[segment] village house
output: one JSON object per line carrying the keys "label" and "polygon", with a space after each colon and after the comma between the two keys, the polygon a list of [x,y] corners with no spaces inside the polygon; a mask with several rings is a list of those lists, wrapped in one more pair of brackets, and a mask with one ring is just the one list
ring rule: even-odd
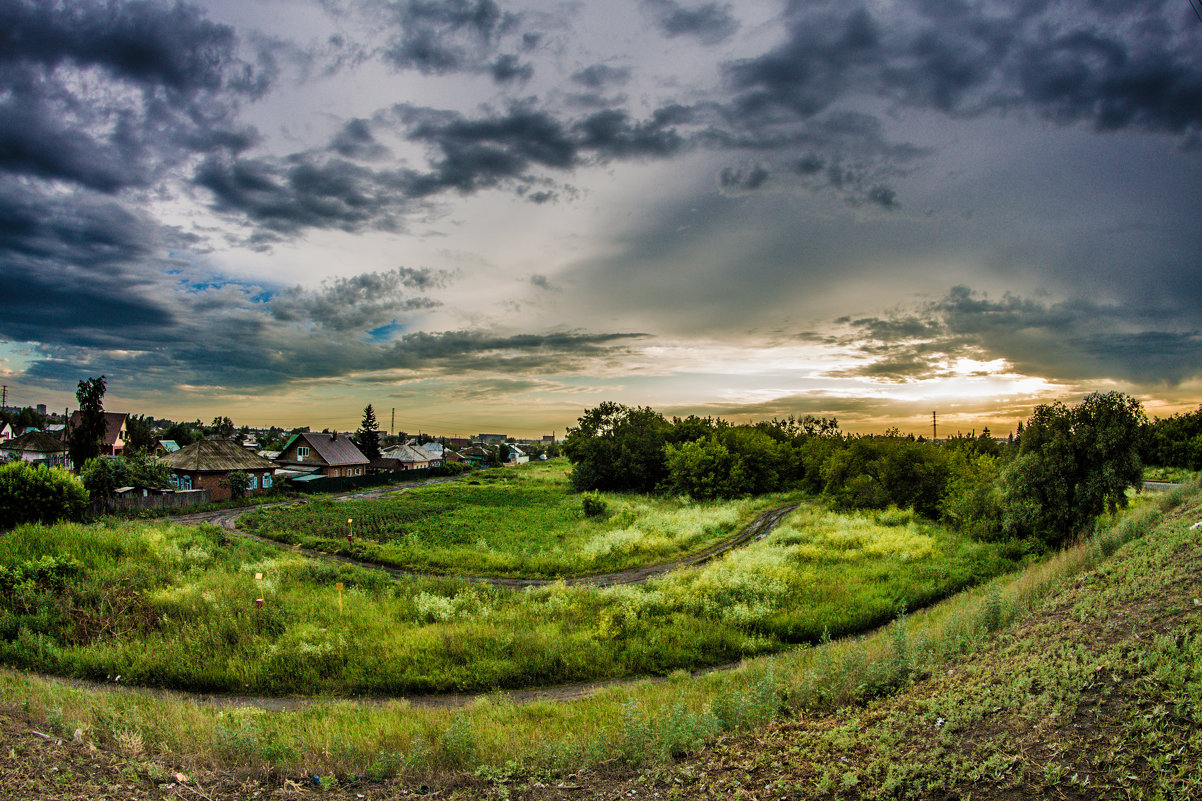
{"label": "village house", "polygon": [[33,431],[7,441],[0,445],[0,455],[9,460],[19,460],[37,464],[45,464],[51,466],[60,466],[70,469],[72,465],[66,445],[58,437],[45,432]]}
{"label": "village house", "polygon": [[223,485],[231,472],[241,471],[249,475],[252,480],[246,494],[262,493],[272,487],[275,464],[242,447],[237,441],[229,439],[200,440],[158,459],[159,463],[170,468],[172,485],[178,490],[204,489],[209,491],[211,501],[227,500],[232,494],[230,488]]}
{"label": "village house", "polygon": [[389,468],[396,470],[412,470],[440,466],[443,462],[442,458],[427,452],[424,448],[412,445],[399,445],[381,453],[381,460],[396,460],[397,466]]}
{"label": "village house", "polygon": [[[129,414],[121,412],[103,412],[106,424],[106,432],[100,444],[100,455],[107,456],[117,456],[122,454],[127,443],[128,437],[127,427]],[[74,411],[71,416],[66,426],[66,438],[69,442],[72,431],[79,426],[82,419],[81,411]]]}
{"label": "village house", "polygon": [[336,432],[328,433],[300,432],[291,437],[280,454],[277,463],[287,468],[302,469],[310,473],[318,473],[326,477],[350,477],[364,475],[371,461],[361,452],[348,435]]}

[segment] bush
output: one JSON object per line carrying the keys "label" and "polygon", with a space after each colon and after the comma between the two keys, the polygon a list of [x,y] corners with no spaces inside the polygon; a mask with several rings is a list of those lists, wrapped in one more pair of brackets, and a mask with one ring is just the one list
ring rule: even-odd
{"label": "bush", "polygon": [[41,522],[48,523],[63,519],[80,519],[89,500],[87,490],[72,474],[62,468],[18,462],[13,462],[0,467],[0,529],[8,529],[25,522]]}
{"label": "bush", "polygon": [[605,515],[608,509],[607,502],[597,493],[586,493],[582,495],[582,511],[586,517],[596,517]]}

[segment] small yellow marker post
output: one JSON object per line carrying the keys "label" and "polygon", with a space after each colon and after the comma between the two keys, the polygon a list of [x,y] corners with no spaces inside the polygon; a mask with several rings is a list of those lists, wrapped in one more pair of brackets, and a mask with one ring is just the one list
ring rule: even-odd
{"label": "small yellow marker post", "polygon": [[259,596],[255,601],[256,606],[262,608],[265,604],[261,583],[263,576],[262,572],[256,572],[255,577],[256,585],[259,591]]}
{"label": "small yellow marker post", "polygon": [[353,518],[347,518],[348,528],[347,539],[349,545],[353,546]]}
{"label": "small yellow marker post", "polygon": [[343,610],[342,599],[342,594],[344,587],[343,582],[336,582],[336,589],[338,593],[338,599],[340,614],[341,614]]}

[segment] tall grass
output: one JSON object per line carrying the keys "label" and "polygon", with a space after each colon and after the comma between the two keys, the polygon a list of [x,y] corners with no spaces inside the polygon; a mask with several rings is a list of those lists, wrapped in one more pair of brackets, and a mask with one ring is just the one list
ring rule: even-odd
{"label": "tall grass", "polygon": [[302,505],[259,510],[243,515],[239,526],[279,541],[414,571],[475,576],[555,578],[609,572],[673,559],[703,550],[735,532],[758,512],[784,501],[778,496],[699,504],[680,498],[603,494],[608,515],[586,516],[582,496],[571,491],[564,464],[551,462],[480,473],[473,480],[423,487],[380,499],[337,501],[315,498]]}
{"label": "tall grass", "polygon": [[[838,636],[888,622],[901,608],[915,608],[1015,567],[998,546],[974,543],[896,512],[847,516],[806,507],[766,538],[697,569],[676,571],[646,584],[600,589],[558,583],[522,591],[433,578],[394,581],[382,572],[319,561],[207,528],[129,523],[18,529],[0,543],[0,566],[54,552],[80,565],[68,581],[0,599],[0,663],[91,680],[120,674],[129,683],[193,690],[261,694],[383,695],[520,688],[692,670],[777,651],[789,643],[817,641],[824,630]],[[689,515],[675,512],[663,519],[689,522]]]}

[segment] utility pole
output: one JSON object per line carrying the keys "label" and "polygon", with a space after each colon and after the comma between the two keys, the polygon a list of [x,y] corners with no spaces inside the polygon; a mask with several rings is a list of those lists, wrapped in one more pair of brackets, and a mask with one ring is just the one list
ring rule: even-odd
{"label": "utility pole", "polygon": [[932,410],[932,439],[933,441],[937,439],[937,423],[936,412]]}
{"label": "utility pole", "polygon": [[0,391],[0,409],[7,408],[7,386],[3,384],[3,388]]}
{"label": "utility pole", "polygon": [[395,407],[392,407],[391,414],[391,421],[389,433],[390,437],[394,434],[395,430]]}

